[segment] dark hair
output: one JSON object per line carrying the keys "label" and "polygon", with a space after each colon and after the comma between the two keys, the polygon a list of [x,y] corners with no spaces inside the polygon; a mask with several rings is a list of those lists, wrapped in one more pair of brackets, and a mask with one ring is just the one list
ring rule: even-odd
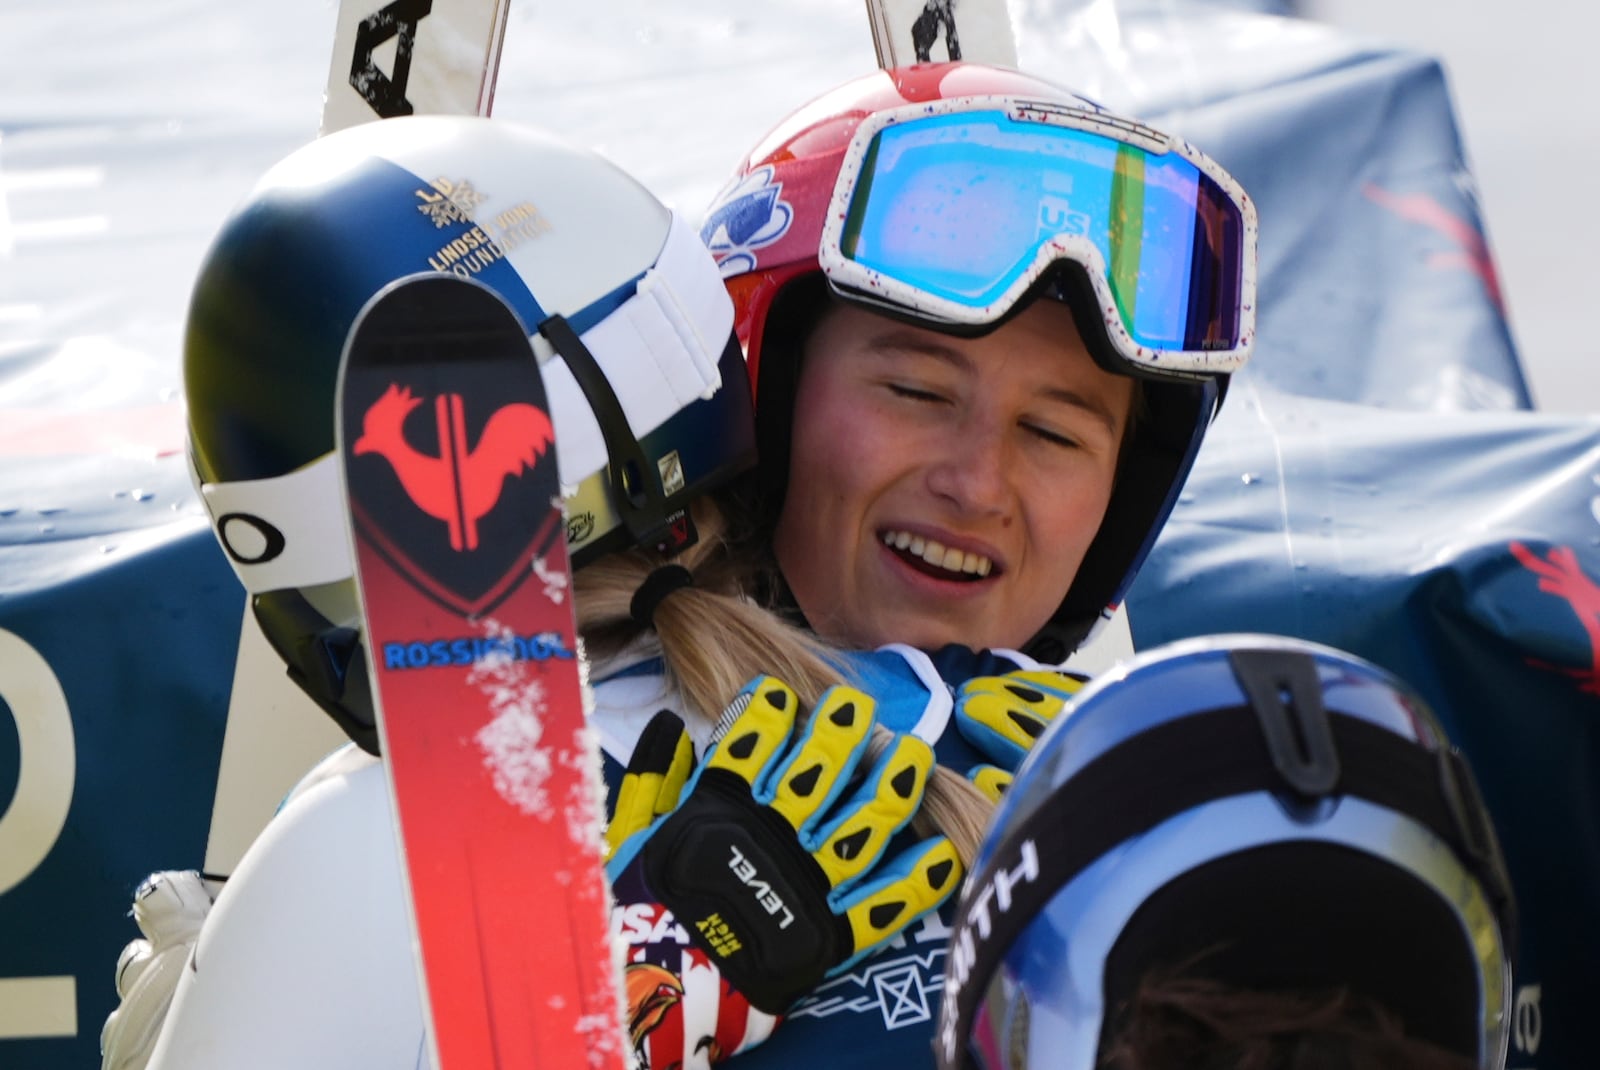
{"label": "dark hair", "polygon": [[1401,1019],[1377,1001],[1342,989],[1311,991],[1257,991],[1163,969],[1147,974],[1130,1000],[1117,1009],[1116,1017],[1101,1046],[1100,1065],[1107,1070],[1439,1070],[1476,1070],[1477,1060],[1407,1034]]}

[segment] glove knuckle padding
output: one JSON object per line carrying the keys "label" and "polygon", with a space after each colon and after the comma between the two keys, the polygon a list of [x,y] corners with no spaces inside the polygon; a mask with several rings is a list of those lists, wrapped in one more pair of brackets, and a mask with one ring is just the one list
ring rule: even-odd
{"label": "glove knuckle padding", "polygon": [[760,783],[762,773],[787,740],[792,730],[798,699],[794,691],[781,681],[771,677],[761,677],[751,685],[751,700],[708,757],[705,769],[722,769],[742,779],[753,792]]}
{"label": "glove knuckle padding", "polygon": [[908,823],[921,801],[934,760],[931,749],[921,739],[905,735],[896,737],[894,746],[880,758],[873,775],[860,787],[839,816],[819,830],[812,845],[816,858],[833,885],[845,884],[876,863],[892,836]]}
{"label": "glove knuckle padding", "polygon": [[140,938],[129,942],[121,951],[117,962],[115,980],[115,989],[119,998],[126,998],[151,960],[154,952],[151,942],[147,939]]}
{"label": "glove knuckle padding", "polygon": [[1059,711],[1063,700],[1029,689],[1024,689],[1004,682],[997,690],[974,691],[968,698],[965,709],[969,717],[1011,739],[1025,744],[1039,734],[1045,721]]}
{"label": "glove knuckle padding", "polygon": [[1015,765],[1054,719],[1060,714],[1069,698],[1082,688],[1086,679],[1078,675],[1048,670],[1020,670],[1000,676],[978,677],[963,683],[957,697],[957,723],[960,730],[972,743],[991,757]]}
{"label": "glove knuckle padding", "polygon": [[1010,786],[1014,778],[1013,774],[994,765],[985,764],[972,767],[968,772],[968,777],[981,793],[994,802],[999,802],[1004,793]]}
{"label": "glove knuckle padding", "polygon": [[606,831],[606,848],[608,857],[630,838],[649,827],[657,818],[669,812],[676,806],[693,765],[693,750],[683,721],[669,710],[661,710],[653,717],[638,740],[618,789],[614,810]]}
{"label": "glove knuckle padding", "polygon": [[850,895],[843,904],[860,957],[893,936],[916,918],[938,906],[959,884],[964,870],[954,845],[945,837],[936,837],[907,851],[879,878]]}
{"label": "glove knuckle padding", "polygon": [[756,798],[784,816],[801,835],[831,806],[855,770],[874,722],[872,701],[852,688],[836,687],[827,692],[812,714],[804,735],[791,755],[786,759]]}

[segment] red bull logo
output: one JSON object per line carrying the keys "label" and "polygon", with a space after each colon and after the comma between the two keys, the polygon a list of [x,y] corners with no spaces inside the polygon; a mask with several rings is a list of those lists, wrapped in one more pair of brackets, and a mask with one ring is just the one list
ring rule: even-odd
{"label": "red bull logo", "polygon": [[1536,667],[1562,673],[1575,679],[1581,691],[1600,696],[1600,586],[1581,569],[1574,549],[1563,546],[1553,547],[1542,557],[1520,542],[1512,542],[1508,549],[1523,567],[1537,576],[1539,590],[1560,598],[1566,602],[1586,632],[1590,645],[1590,665],[1586,668],[1566,667],[1530,660]]}
{"label": "red bull logo", "polygon": [[1452,213],[1435,198],[1425,193],[1400,194],[1369,182],[1363,186],[1362,192],[1370,200],[1406,221],[1424,226],[1443,236],[1457,246],[1460,251],[1435,253],[1427,259],[1428,266],[1435,269],[1464,269],[1478,276],[1497,311],[1504,317],[1505,312],[1502,292],[1492,256],[1483,232],[1473,221]]}

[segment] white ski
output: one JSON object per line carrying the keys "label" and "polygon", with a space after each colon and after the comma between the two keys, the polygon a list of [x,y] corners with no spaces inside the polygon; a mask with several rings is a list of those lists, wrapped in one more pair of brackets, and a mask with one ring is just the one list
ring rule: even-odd
{"label": "white ski", "polygon": [[917,63],[963,60],[1014,68],[1017,64],[1015,35],[1005,0],[866,0],[879,66],[888,70]]}
{"label": "white ski", "polygon": [[374,119],[411,114],[489,115],[510,0],[341,0],[320,131],[325,134]]}

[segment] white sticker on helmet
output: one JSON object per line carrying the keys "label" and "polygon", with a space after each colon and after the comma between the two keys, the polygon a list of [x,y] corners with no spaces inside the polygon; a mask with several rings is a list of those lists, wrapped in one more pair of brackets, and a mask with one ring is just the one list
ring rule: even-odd
{"label": "white sticker on helmet", "polygon": [[348,580],[353,574],[336,457],[331,452],[316,461],[283,476],[260,480],[205,484],[199,488],[217,537],[247,591],[253,594]]}

